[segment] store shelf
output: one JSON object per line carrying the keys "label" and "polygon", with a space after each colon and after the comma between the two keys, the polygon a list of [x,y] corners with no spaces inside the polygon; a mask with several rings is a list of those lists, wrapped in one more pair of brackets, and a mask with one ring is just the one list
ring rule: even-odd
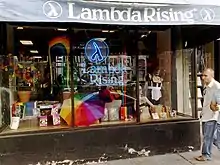
{"label": "store shelf", "polygon": [[[201,77],[202,73],[198,73],[197,76],[196,83],[197,81],[197,94],[196,92],[197,96],[197,109],[200,111],[202,108],[202,101],[203,97],[202,92],[202,87],[203,89]],[[192,95],[191,97],[190,89],[189,91],[189,99],[192,99]],[[191,103],[189,102],[190,105],[189,106],[191,109]]]}

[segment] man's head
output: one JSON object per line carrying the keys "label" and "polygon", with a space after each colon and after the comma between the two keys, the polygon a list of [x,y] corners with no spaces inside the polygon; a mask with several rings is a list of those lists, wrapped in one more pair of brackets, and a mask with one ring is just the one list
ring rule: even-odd
{"label": "man's head", "polygon": [[214,70],[210,68],[208,68],[204,70],[202,75],[202,79],[205,84],[208,85],[214,78]]}

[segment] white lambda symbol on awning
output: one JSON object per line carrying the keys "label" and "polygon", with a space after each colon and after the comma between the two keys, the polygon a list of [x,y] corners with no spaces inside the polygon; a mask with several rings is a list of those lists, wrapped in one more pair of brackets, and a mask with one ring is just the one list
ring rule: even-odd
{"label": "white lambda symbol on awning", "polygon": [[45,15],[49,18],[57,18],[61,16],[62,14],[62,9],[61,5],[57,2],[53,1],[48,1],[44,3],[43,7],[43,11]]}
{"label": "white lambda symbol on awning", "polygon": [[213,21],[215,17],[215,13],[212,9],[208,8],[203,8],[200,12],[200,14],[202,18],[203,21],[208,22],[212,22]]}

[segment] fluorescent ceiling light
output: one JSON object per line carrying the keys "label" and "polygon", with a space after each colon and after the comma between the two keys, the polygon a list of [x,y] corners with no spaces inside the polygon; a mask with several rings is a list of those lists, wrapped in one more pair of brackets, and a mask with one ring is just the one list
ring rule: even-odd
{"label": "fluorescent ceiling light", "polygon": [[39,56],[33,56],[34,59],[41,59],[43,57]]}
{"label": "fluorescent ceiling light", "polygon": [[18,31],[19,30],[25,29],[22,27],[17,27]]}
{"label": "fluorescent ceiling light", "polygon": [[187,47],[188,43],[189,42],[185,41],[185,47]]}
{"label": "fluorescent ceiling light", "polygon": [[31,53],[37,54],[39,52],[36,50],[30,50],[30,54]]}
{"label": "fluorescent ceiling light", "polygon": [[28,40],[20,40],[20,42],[24,45],[33,45],[33,42]]}
{"label": "fluorescent ceiling light", "polygon": [[67,31],[67,29],[58,28],[57,30],[60,31]]}
{"label": "fluorescent ceiling light", "polygon": [[219,41],[220,41],[220,38],[216,39]]}
{"label": "fluorescent ceiling light", "polygon": [[96,38],[102,41],[105,41],[107,39],[105,38]]}
{"label": "fluorescent ceiling light", "polygon": [[109,33],[107,32],[111,33],[114,33],[116,31],[112,30],[102,30],[103,33]]}

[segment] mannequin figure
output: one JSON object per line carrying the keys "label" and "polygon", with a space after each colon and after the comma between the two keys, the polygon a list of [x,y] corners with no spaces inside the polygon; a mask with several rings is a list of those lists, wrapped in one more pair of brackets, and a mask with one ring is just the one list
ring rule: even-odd
{"label": "mannequin figure", "polygon": [[141,86],[139,86],[139,92],[140,102],[140,106],[147,103],[151,108],[154,108],[154,104],[145,96],[144,97],[143,91]]}
{"label": "mannequin figure", "polygon": [[146,78],[145,88],[146,94],[145,94],[149,99],[150,97],[150,101],[155,105],[161,104],[160,103],[160,99],[162,96],[161,89],[163,81],[163,77],[162,79],[160,75],[160,70],[158,69],[154,71],[153,74],[148,74]]}
{"label": "mannequin figure", "polygon": [[[136,111],[135,113],[136,109],[136,100],[135,102],[136,94],[136,82],[130,82],[129,84],[131,88],[129,89],[127,94],[133,98],[135,99],[130,99],[128,96],[127,101],[127,105],[129,106],[129,110],[131,107],[131,110],[128,111],[130,111],[128,115],[134,115],[135,117]],[[156,109],[155,108],[154,104],[143,94],[143,91],[141,86],[139,86],[139,102],[141,112],[142,107],[146,107],[146,103],[150,108],[152,110]]]}
{"label": "mannequin figure", "polygon": [[[149,105],[150,109],[153,110],[155,109],[155,105],[145,96],[144,97],[143,91],[141,86],[139,86],[139,100],[140,110],[141,108],[146,106],[146,104]],[[135,100],[134,106],[136,109],[136,102]]]}

